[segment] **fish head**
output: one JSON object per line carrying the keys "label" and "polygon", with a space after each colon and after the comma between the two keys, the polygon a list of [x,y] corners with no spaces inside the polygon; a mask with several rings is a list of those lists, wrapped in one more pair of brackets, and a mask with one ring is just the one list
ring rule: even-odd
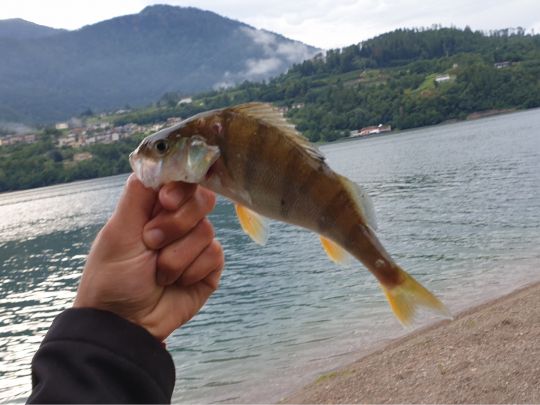
{"label": "fish head", "polygon": [[174,181],[181,181],[189,183],[199,183],[204,180],[206,175],[210,168],[220,156],[219,147],[208,144],[206,139],[200,135],[187,130],[186,126],[181,123],[176,126],[162,130],[145,138],[140,144],[130,155],[129,160],[134,173],[145,186],[157,189],[163,184]]}

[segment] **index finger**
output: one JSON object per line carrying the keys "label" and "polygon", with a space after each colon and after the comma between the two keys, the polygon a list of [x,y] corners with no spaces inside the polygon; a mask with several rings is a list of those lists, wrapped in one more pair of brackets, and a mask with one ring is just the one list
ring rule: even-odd
{"label": "index finger", "polygon": [[153,250],[157,250],[170,243],[182,237],[189,232],[207,215],[211,212],[214,207],[216,199],[214,193],[201,187],[196,190],[184,203],[174,210],[163,210],[155,217],[145,225],[143,233],[143,239],[147,247]]}

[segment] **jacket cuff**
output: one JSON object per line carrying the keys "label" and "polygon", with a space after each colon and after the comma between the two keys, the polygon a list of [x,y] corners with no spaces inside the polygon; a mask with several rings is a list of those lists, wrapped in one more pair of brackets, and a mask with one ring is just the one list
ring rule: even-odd
{"label": "jacket cuff", "polygon": [[137,365],[142,369],[146,369],[156,382],[166,392],[172,393],[175,381],[175,367],[171,356],[162,343],[155,338],[145,329],[111,312],[90,308],[71,308],[63,312],[55,318],[42,344],[58,341],[72,340],[84,342],[109,350]]}

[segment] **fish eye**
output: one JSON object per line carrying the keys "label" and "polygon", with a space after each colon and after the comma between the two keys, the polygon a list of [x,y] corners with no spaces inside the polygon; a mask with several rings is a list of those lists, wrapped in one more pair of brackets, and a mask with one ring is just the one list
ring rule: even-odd
{"label": "fish eye", "polygon": [[154,147],[159,154],[162,154],[166,152],[168,148],[168,144],[167,141],[163,140],[158,140],[154,145]]}

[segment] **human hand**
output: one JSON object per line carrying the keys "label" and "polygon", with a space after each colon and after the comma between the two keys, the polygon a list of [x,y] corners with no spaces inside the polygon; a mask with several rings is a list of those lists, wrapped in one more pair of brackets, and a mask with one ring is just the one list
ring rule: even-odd
{"label": "human hand", "polygon": [[195,185],[183,183],[173,183],[163,186],[159,192],[145,188],[135,176],[131,175],[114,213],[96,237],[89,254],[73,307],[88,307],[111,311],[145,328],[159,340],[163,340],[197,313],[218,285],[224,263],[223,253],[220,244],[215,240],[212,226],[205,217],[215,206],[215,194]]}

